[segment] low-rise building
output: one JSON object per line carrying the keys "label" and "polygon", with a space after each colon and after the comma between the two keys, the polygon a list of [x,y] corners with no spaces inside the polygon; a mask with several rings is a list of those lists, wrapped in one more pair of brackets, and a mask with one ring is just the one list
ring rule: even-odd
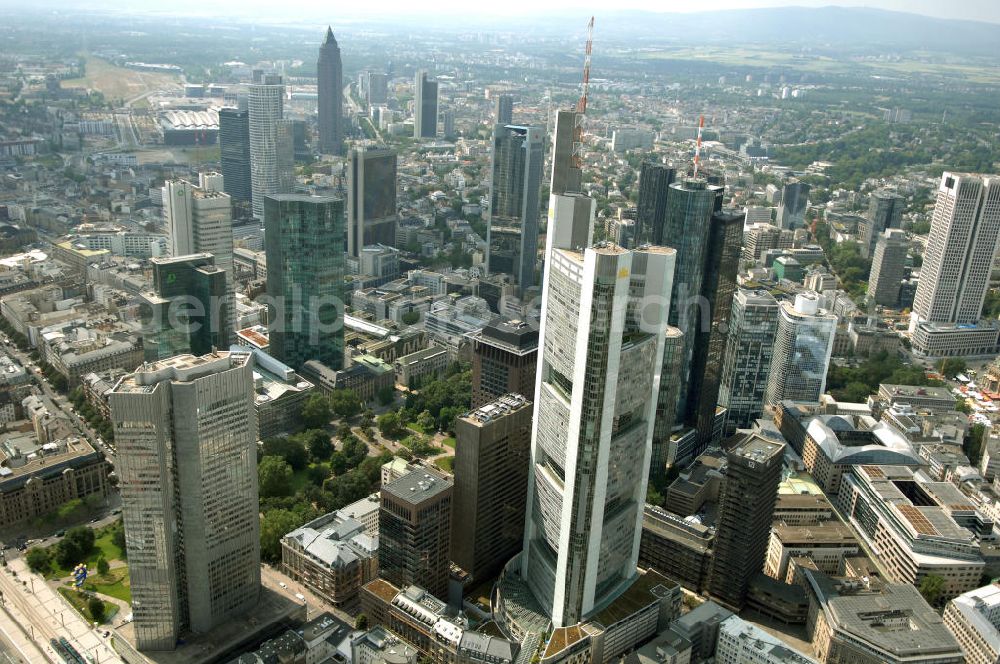
{"label": "low-rise building", "polygon": [[256,410],[259,424],[259,438],[264,439],[274,437],[298,430],[301,426],[301,413],[307,399],[314,390],[313,384],[287,366],[260,349],[234,345],[230,352],[250,352],[254,358],[253,372]]}
{"label": "low-rise building", "polygon": [[734,615],[726,619],[720,624],[714,660],[720,664],[740,663],[753,664],[815,664],[815,660],[793,649],[774,636]]}
{"label": "low-rise building", "polygon": [[376,626],[370,630],[353,637],[351,641],[351,664],[417,664],[420,653],[414,646],[404,641],[381,626]]}
{"label": "low-rise building", "polygon": [[294,579],[301,582],[338,607],[355,604],[362,585],[374,579],[377,573],[378,555],[378,540],[367,533],[361,522],[342,517],[337,511],[318,518],[287,534],[281,540],[283,569]]}
{"label": "low-rise building", "polygon": [[840,569],[843,558],[860,553],[859,545],[850,528],[839,521],[833,520],[821,524],[793,526],[780,523],[772,527],[764,568],[765,574],[779,581],[787,581],[789,562],[792,557],[810,557],[818,570],[828,574],[836,574]]}
{"label": "low-rise building", "polygon": [[953,599],[946,607],[944,613],[944,623],[955,637],[966,657],[967,664],[997,664],[1000,660],[1000,582],[989,585],[973,590]]}
{"label": "low-rise building", "polygon": [[701,524],[697,519],[678,515],[658,507],[646,504],[640,543],[639,565],[646,568],[652,568],[690,591],[698,593],[706,588],[714,529]]}
{"label": "low-rise building", "polygon": [[439,346],[432,345],[428,348],[415,352],[397,359],[394,364],[397,384],[408,386],[444,372],[450,361],[448,350]]}

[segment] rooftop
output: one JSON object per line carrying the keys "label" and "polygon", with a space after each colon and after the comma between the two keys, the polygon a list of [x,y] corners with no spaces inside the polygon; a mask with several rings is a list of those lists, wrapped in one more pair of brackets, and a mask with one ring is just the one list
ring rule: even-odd
{"label": "rooftop", "polygon": [[434,497],[452,488],[453,483],[448,479],[427,468],[418,468],[396,479],[381,488],[383,492],[413,504],[419,503]]}
{"label": "rooftop", "polygon": [[493,421],[526,407],[530,407],[530,403],[524,396],[514,393],[504,395],[493,401],[465,415],[463,419],[479,426],[483,426]]}

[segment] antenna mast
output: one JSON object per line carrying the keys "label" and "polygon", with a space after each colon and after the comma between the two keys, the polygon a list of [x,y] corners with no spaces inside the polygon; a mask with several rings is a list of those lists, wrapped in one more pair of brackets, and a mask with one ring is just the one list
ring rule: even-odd
{"label": "antenna mast", "polygon": [[702,137],[704,125],[704,115],[701,115],[700,117],[697,135],[696,148],[694,158],[693,177],[697,177],[699,168],[700,157],[700,153],[702,142]]}
{"label": "antenna mast", "polygon": [[585,114],[587,105],[589,89],[589,84],[593,38],[594,18],[592,15],[588,23],[588,35],[585,50],[585,56],[582,86],[582,94],[577,104],[576,112]]}

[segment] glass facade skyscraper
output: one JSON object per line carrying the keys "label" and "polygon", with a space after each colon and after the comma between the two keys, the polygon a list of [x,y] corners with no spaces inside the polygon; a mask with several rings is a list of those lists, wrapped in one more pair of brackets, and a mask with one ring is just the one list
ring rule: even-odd
{"label": "glass facade skyscraper", "polygon": [[838,316],[819,308],[819,296],[814,291],[796,295],[794,303],[786,301],[781,304],[765,401],[769,405],[777,404],[784,400],[818,402],[825,390],[826,378],[832,353]]}
{"label": "glass facade skyscraper", "polygon": [[267,293],[272,298],[270,344],[272,355],[297,370],[308,360],[317,360],[332,369],[341,370],[344,360],[344,332],[343,328],[345,259],[344,247],[345,229],[344,201],[339,198],[289,194],[282,194],[265,198],[265,250],[267,262]]}
{"label": "glass facade skyscraper", "polygon": [[317,119],[320,151],[326,154],[340,154],[343,146],[343,79],[341,55],[340,50],[331,28],[329,26],[324,41],[320,48],[317,64],[318,94],[318,112]]}
{"label": "glass facade skyscraper", "polygon": [[438,101],[439,85],[437,81],[429,78],[426,71],[420,70],[415,74],[414,89],[414,138],[436,138],[437,134],[438,112]]}
{"label": "glass facade skyscraper", "polygon": [[347,166],[348,198],[347,221],[347,251],[353,257],[359,257],[365,246],[380,244],[394,247],[397,218],[397,154],[394,150],[362,148],[351,151]]}
{"label": "glass facade skyscraper", "polygon": [[667,199],[671,185],[677,177],[677,169],[667,165],[653,162],[643,162],[640,171],[635,235],[637,246],[644,243],[667,244],[664,238],[667,209]]}
{"label": "glass facade skyscraper", "polygon": [[737,428],[750,428],[756,419],[762,416],[766,389],[770,370],[779,315],[779,303],[767,290],[746,290],[740,289],[733,299],[728,326],[727,346],[723,361],[718,403],[727,409],[724,435],[731,435]]}
{"label": "glass facade skyscraper", "polygon": [[249,214],[251,199],[251,181],[249,119],[249,113],[246,109],[230,108],[222,108],[219,112],[219,131],[220,159],[224,190],[231,197],[233,206],[240,218]]}

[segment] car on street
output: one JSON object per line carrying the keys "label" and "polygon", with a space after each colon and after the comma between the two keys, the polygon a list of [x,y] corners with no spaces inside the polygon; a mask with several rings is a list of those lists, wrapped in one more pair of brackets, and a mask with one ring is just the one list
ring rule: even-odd
{"label": "car on street", "polygon": [[296,593],[295,596],[298,600],[303,601],[306,599],[304,595],[300,593]]}
{"label": "car on street", "polygon": [[287,589],[287,584],[283,582],[279,582],[278,586],[279,585],[282,589]]}

